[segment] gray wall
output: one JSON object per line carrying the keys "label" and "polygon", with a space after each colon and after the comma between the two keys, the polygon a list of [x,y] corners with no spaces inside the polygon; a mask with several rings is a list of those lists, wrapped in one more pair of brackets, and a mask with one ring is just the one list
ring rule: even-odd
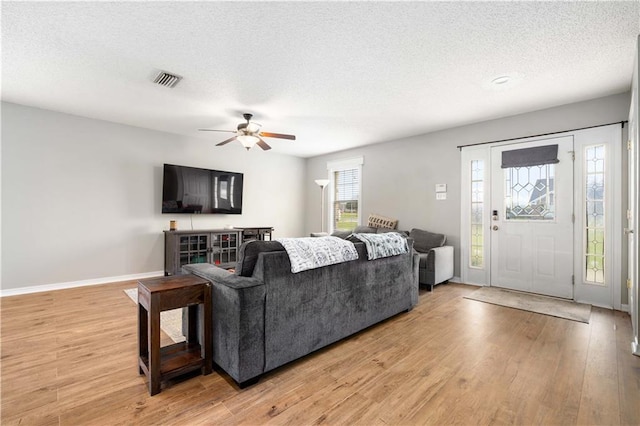
{"label": "gray wall", "polygon": [[[260,150],[245,152],[241,147],[214,148],[210,140],[179,136],[2,102],[2,181],[1,204],[2,238],[1,287],[5,289],[97,279],[163,270],[163,229],[168,229],[169,219],[178,219],[180,229],[191,228],[190,215],[164,215],[160,214],[162,166],[165,162],[201,167],[245,172],[244,215],[206,215],[193,217],[193,228],[221,227],[228,224],[236,226],[275,226],[275,237],[300,236],[319,229],[320,215],[320,192],[313,179],[327,177],[326,161],[364,156],[362,206],[365,220],[370,212],[398,218],[400,229],[423,228],[445,233],[456,250],[455,275],[459,276],[460,163],[458,145],[531,135],[626,120],[630,101],[628,92],[603,98],[387,142],[304,160],[270,152],[267,158]],[[447,201],[435,201],[435,183],[448,184]],[[622,288],[623,304],[626,300],[626,288]],[[627,189],[623,179],[623,195]]]}
{"label": "gray wall", "polygon": [[115,277],[163,270],[163,230],[168,228],[170,219],[177,219],[179,229],[190,229],[190,215],[161,215],[162,164],[169,163],[241,172],[245,174],[243,215],[193,215],[193,228],[220,228],[226,225],[243,226],[275,226],[275,237],[300,236],[304,229],[304,191],[305,161],[299,158],[254,150],[248,152],[239,146],[214,147],[213,141],[180,136],[12,104],[2,103],[2,289],[7,289]]}
{"label": "gray wall", "polygon": [[[307,195],[306,204],[307,210],[306,233],[318,231],[320,220],[320,193],[313,180],[327,176],[326,165],[328,161],[363,156],[362,197],[363,222],[371,212],[399,219],[399,229],[408,230],[415,227],[447,234],[449,244],[455,247],[455,275],[460,277],[460,152],[456,146],[565,130],[627,120],[630,102],[629,92],[602,98],[464,126],[423,135],[391,141],[312,158],[307,160],[306,183]],[[447,184],[447,201],[435,201],[435,187],[437,183]],[[623,181],[623,194],[626,194],[626,183]],[[626,287],[623,291],[623,301],[626,300]],[[627,272],[623,264],[623,276]],[[626,156],[622,166],[626,167]]]}

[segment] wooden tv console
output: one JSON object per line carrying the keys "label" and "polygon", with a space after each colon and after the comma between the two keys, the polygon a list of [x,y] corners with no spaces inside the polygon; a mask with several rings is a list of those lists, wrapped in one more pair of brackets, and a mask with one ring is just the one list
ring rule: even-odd
{"label": "wooden tv console", "polygon": [[182,265],[193,263],[209,263],[217,265],[223,268],[233,268],[236,263],[240,246],[244,242],[255,240],[272,240],[273,227],[242,227],[244,228],[188,230],[164,231],[165,241],[165,267],[164,271],[166,276],[181,274]]}

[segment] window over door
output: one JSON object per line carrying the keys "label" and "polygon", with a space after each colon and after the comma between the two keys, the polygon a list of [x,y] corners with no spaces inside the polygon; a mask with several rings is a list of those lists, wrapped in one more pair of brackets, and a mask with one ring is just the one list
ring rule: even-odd
{"label": "window over door", "polygon": [[360,158],[329,163],[328,167],[330,174],[330,210],[331,230],[339,230],[348,231],[352,230],[361,223],[361,181],[363,160],[361,156]]}

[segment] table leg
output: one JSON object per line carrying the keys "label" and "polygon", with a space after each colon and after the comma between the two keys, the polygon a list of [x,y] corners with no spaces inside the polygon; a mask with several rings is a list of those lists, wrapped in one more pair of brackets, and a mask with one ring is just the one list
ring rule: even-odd
{"label": "table leg", "polygon": [[204,317],[202,322],[203,326],[203,340],[202,357],[204,360],[204,365],[202,369],[202,375],[209,375],[212,371],[212,311],[211,284],[207,283],[204,288],[204,294],[203,313]]}
{"label": "table leg", "polygon": [[[146,309],[140,303],[138,306],[138,339],[139,355],[139,359],[149,359],[148,344],[149,343],[148,336],[148,313]],[[144,374],[144,370],[139,365],[139,374]]]}
{"label": "table leg", "polygon": [[[160,319],[159,300],[152,300],[150,304],[151,312],[149,313],[150,319],[148,322],[148,334],[150,338],[148,342],[149,346],[149,391],[152,396],[160,392],[161,384],[161,373],[160,366],[161,362],[160,355]],[[152,299],[156,297],[155,295],[151,295]]]}
{"label": "table leg", "polygon": [[188,319],[186,340],[190,344],[197,344],[199,339],[198,338],[198,305],[191,305],[186,308],[187,310],[187,315]]}

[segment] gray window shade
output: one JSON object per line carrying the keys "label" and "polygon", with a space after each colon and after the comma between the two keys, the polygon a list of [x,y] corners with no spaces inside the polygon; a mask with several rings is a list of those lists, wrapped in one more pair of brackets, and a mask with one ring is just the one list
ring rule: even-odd
{"label": "gray window shade", "polygon": [[549,164],[554,164],[559,162],[557,157],[558,153],[558,144],[554,145],[550,145],[530,148],[519,149],[502,152],[502,168],[521,167],[525,167]]}

